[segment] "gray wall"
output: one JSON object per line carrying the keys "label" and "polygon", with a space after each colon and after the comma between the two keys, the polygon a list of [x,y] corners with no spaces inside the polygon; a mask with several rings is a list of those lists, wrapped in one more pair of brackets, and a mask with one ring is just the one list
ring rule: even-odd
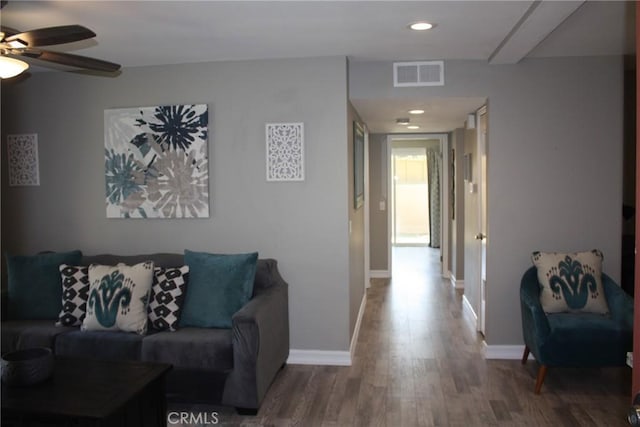
{"label": "gray wall", "polygon": [[[464,169],[464,160],[465,130],[460,128],[451,132],[451,148],[455,155],[453,159],[450,163],[455,165],[454,171],[455,175],[450,182],[453,192],[451,199],[453,199],[455,207],[453,218],[450,221],[450,270],[457,281],[463,281],[465,276],[464,271],[465,265],[464,246],[465,212]],[[448,165],[446,170],[451,174],[451,165]]]}
{"label": "gray wall", "polygon": [[488,194],[487,303],[486,340],[489,345],[506,345],[522,343],[518,292],[521,275],[531,264],[530,255],[533,250],[579,250],[599,248],[605,253],[605,271],[618,280],[620,271],[622,182],[622,144],[623,70],[621,57],[577,57],[571,58],[526,59],[515,65],[490,65],[482,61],[445,61],[445,87],[397,88],[392,87],[392,62],[350,62],[350,99],[375,99],[482,96],[489,100],[488,168]]}
{"label": "gray wall", "polygon": [[[125,69],[120,77],[109,79],[66,73],[39,73],[18,85],[2,87],[2,141],[10,133],[38,133],[41,182],[40,187],[7,187],[6,162],[2,168],[2,250],[14,253],[32,253],[43,250],[81,249],[88,254],[109,252],[123,254],[192,250],[226,253],[259,250],[260,256],[277,258],[283,276],[290,283],[290,316],[292,349],[348,350],[350,340],[348,198],[347,135],[351,132],[347,117],[347,78],[345,57],[212,63]],[[106,108],[144,106],[175,103],[207,103],[210,115],[209,142],[211,215],[209,219],[170,220],[107,220],[105,213],[103,112]],[[265,179],[265,124],[269,122],[305,122],[306,181],[297,183],[267,183]]]}
{"label": "gray wall", "polygon": [[[369,134],[369,156],[370,210],[370,269],[376,271],[386,271],[389,269],[388,260],[388,252],[389,248],[388,235],[388,214],[389,206],[387,198],[387,134]],[[385,210],[380,211],[380,202],[385,202]]]}

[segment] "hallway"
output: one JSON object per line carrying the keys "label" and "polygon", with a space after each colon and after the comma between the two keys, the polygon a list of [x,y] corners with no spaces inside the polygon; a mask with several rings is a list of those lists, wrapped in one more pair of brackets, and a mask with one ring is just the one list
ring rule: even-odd
{"label": "hallway", "polygon": [[[439,250],[427,248],[397,248],[393,280],[377,279],[372,280],[352,367],[287,365],[275,380],[257,417],[239,417],[229,408],[217,408],[222,425],[281,426],[466,426],[625,426],[630,402],[631,377],[629,368],[591,369],[550,369],[540,396],[533,395],[537,364],[530,360],[524,368],[519,361],[486,361],[482,355],[482,341],[462,315],[460,291],[455,291],[447,280],[440,277]],[[420,260],[426,253],[426,262],[416,264],[410,260]],[[208,411],[210,407],[191,407],[188,409]],[[520,322],[519,318],[504,321]]]}
{"label": "hallway", "polygon": [[392,358],[444,359],[477,354],[481,351],[481,340],[462,317],[461,304],[461,294],[452,288],[448,279],[443,279],[440,274],[439,249],[424,247],[393,247],[393,278],[389,285],[387,280],[374,279],[368,294],[367,309],[364,317],[358,345],[359,350],[363,346],[375,347],[379,351],[384,350]]}

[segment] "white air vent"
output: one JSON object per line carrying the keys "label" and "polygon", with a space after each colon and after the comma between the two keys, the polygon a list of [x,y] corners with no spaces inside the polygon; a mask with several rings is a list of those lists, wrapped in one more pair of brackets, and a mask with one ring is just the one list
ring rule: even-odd
{"label": "white air vent", "polygon": [[431,86],[444,86],[444,65],[443,61],[424,61],[422,62],[398,62],[394,63],[394,87],[400,87]]}

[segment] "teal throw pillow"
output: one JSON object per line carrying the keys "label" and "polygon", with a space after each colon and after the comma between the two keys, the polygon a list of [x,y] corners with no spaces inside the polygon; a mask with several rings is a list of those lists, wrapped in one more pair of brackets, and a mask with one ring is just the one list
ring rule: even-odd
{"label": "teal throw pillow", "polygon": [[8,313],[10,319],[19,320],[31,319],[36,320],[57,319],[62,307],[62,281],[59,269],[60,264],[78,265],[81,261],[82,255],[81,251],[77,250],[72,252],[44,253],[32,256],[15,256],[7,254],[8,292],[9,296]]}
{"label": "teal throw pillow", "polygon": [[179,326],[211,327],[228,328],[232,327],[232,316],[249,301],[252,295],[258,256],[257,252],[244,254],[222,255],[185,250],[185,264],[189,267],[190,275]]}

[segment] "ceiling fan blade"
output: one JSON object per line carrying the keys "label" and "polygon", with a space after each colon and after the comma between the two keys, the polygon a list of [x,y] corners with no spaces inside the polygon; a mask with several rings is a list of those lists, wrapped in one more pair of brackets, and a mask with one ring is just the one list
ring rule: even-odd
{"label": "ceiling fan blade", "polygon": [[12,36],[16,34],[20,33],[20,31],[3,25],[1,26],[0,27],[0,31],[5,34],[3,35],[6,37]]}
{"label": "ceiling fan blade", "polygon": [[68,66],[85,69],[106,72],[114,72],[119,70],[121,66],[118,64],[89,57],[59,52],[34,49],[27,49],[19,52],[19,55],[35,58],[39,60],[46,61]]}
{"label": "ceiling fan blade", "polygon": [[35,47],[69,43],[83,40],[95,37],[95,33],[87,28],[79,25],[68,25],[66,26],[60,26],[43,28],[19,33],[5,37],[5,42],[9,44],[12,42],[21,42],[28,47]]}

